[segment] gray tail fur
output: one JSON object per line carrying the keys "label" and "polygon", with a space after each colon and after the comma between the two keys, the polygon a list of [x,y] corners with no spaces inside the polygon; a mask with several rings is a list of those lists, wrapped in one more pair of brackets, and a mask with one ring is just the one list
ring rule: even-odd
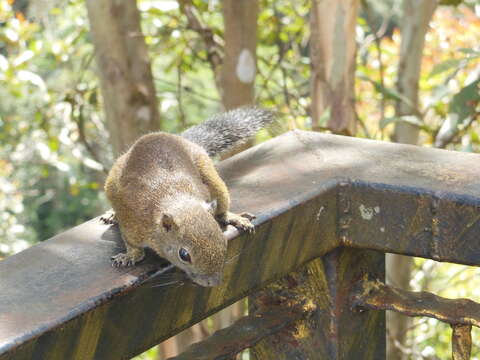
{"label": "gray tail fur", "polygon": [[211,157],[218,155],[227,150],[246,142],[255,135],[258,131],[274,121],[274,117],[273,113],[267,110],[255,107],[242,107],[224,113],[215,115],[204,122],[188,129],[180,135],[185,138],[204,148]]}

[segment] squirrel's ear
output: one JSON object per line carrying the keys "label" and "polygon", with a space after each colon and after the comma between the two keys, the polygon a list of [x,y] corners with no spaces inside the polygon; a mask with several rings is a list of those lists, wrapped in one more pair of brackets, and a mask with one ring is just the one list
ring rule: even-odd
{"label": "squirrel's ear", "polygon": [[204,205],[205,209],[213,215],[216,213],[217,205],[217,200],[215,199],[210,202],[204,203]]}
{"label": "squirrel's ear", "polygon": [[170,231],[173,229],[177,229],[178,227],[172,215],[167,213],[164,213],[162,217],[162,225],[166,231]]}

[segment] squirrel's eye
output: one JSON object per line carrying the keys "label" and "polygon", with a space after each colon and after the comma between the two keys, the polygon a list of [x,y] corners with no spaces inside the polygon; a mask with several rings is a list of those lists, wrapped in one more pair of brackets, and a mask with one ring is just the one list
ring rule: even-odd
{"label": "squirrel's eye", "polygon": [[179,256],[182,261],[189,263],[191,263],[191,258],[189,252],[184,248],[180,248],[179,252]]}

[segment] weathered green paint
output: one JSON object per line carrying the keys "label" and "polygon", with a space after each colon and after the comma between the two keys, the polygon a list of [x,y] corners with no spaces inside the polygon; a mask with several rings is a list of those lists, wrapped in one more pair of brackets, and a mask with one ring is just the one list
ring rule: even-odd
{"label": "weathered green paint", "polygon": [[352,312],[350,308],[350,290],[360,277],[368,273],[380,277],[384,277],[384,254],[368,250],[338,249],[309,263],[301,270],[291,274],[250,297],[251,308],[254,313],[264,311],[274,304],[285,302],[289,298],[298,302],[302,300],[316,309],[311,316],[260,341],[251,351],[256,360],[276,359],[280,360],[297,359],[353,360],[380,359],[385,358],[385,315],[382,311]]}

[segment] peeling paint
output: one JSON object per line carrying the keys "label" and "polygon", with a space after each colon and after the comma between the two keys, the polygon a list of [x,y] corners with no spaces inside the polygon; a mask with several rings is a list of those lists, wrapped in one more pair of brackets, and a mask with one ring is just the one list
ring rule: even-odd
{"label": "peeling paint", "polygon": [[362,204],[359,207],[360,212],[361,216],[363,219],[368,221],[372,219],[374,215],[380,213],[380,208],[379,206],[371,207],[367,207]]}
{"label": "peeling paint", "polygon": [[237,64],[236,69],[236,74],[239,80],[244,83],[252,83],[254,79],[256,71],[256,67],[254,58],[251,52],[247,49],[242,49],[239,55]]}
{"label": "peeling paint", "polygon": [[325,210],[325,207],[323,206],[321,206],[316,215],[317,222],[318,221],[319,221],[322,214]]}

